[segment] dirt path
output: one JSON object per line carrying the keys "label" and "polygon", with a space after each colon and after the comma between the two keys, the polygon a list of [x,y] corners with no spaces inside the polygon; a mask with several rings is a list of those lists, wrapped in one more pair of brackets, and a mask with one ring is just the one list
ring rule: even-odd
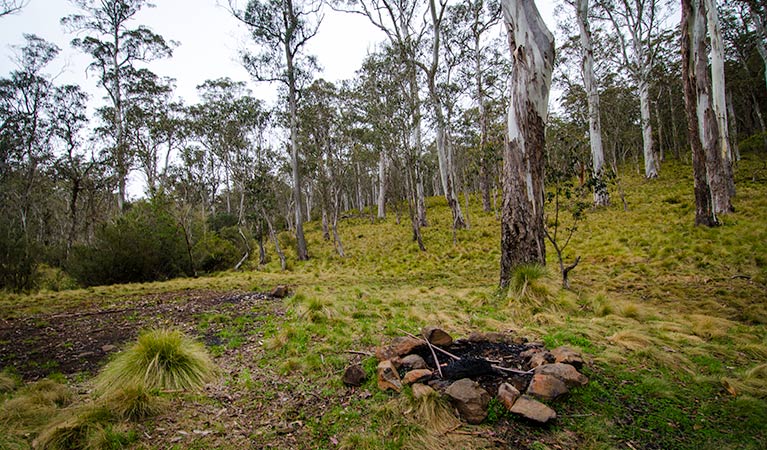
{"label": "dirt path", "polygon": [[203,331],[199,327],[200,320],[206,314],[225,314],[236,316],[279,313],[272,298],[266,294],[237,292],[227,293],[208,291],[184,291],[145,296],[126,301],[117,308],[85,310],[61,314],[41,315],[19,319],[0,320],[0,370],[9,367],[27,381],[43,378],[53,373],[60,373],[68,376],[80,373],[87,375],[95,374],[111,353],[120,349],[125,343],[133,340],[141,330],[160,326],[176,328],[202,339],[207,345],[216,345],[218,340],[215,324]]}

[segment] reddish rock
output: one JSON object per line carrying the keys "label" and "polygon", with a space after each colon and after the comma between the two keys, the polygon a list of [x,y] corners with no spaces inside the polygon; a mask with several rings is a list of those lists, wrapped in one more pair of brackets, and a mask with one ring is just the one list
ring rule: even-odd
{"label": "reddish rock", "polygon": [[379,361],[388,360],[410,354],[418,347],[426,345],[422,340],[410,337],[398,337],[393,339],[391,345],[384,347],[379,347],[376,351],[376,356]]}
{"label": "reddish rock", "polygon": [[432,371],[427,369],[418,369],[407,372],[402,379],[402,383],[406,385],[412,384],[416,382],[421,381],[428,378],[432,376]]}
{"label": "reddish rock", "polygon": [[556,418],[556,413],[554,410],[540,402],[525,395],[523,395],[518,399],[509,410],[512,413],[540,423],[545,423]]}
{"label": "reddish rock", "polygon": [[583,367],[584,361],[581,355],[568,347],[559,347],[550,351],[550,352],[554,357],[556,363],[562,363],[571,365],[579,370]]}
{"label": "reddish rock", "polygon": [[400,393],[402,386],[401,380],[394,365],[391,361],[387,360],[379,363],[377,367],[378,380],[378,385],[379,389],[384,390],[390,389]]}
{"label": "reddish rock", "polygon": [[533,377],[527,390],[527,394],[528,394],[549,400],[557,399],[556,398],[569,392],[567,387],[564,382],[554,376],[538,373]]}
{"label": "reddish rock", "polygon": [[463,418],[470,424],[480,424],[487,416],[487,407],[491,398],[489,394],[476,382],[468,378],[464,378],[453,383],[446,389],[445,394],[449,396]]}
{"label": "reddish rock", "polygon": [[356,387],[360,386],[366,381],[367,377],[362,367],[358,363],[350,366],[346,369],[342,378],[343,383],[348,386]]}
{"label": "reddish rock", "polygon": [[522,395],[515,387],[508,383],[502,383],[499,387],[497,397],[502,404],[509,410],[511,409],[516,400]]}
{"label": "reddish rock", "polygon": [[588,384],[588,378],[583,375],[572,366],[568,364],[558,363],[548,364],[536,368],[534,373],[549,375],[557,378],[569,387],[582,386]]}
{"label": "reddish rock", "polygon": [[480,342],[503,343],[507,343],[505,344],[513,343],[514,337],[510,335],[504,333],[494,332],[489,332],[485,333],[481,332],[472,332],[466,339],[467,341],[472,342]]}
{"label": "reddish rock", "polygon": [[421,356],[412,354],[404,357],[399,360],[397,366],[407,370],[424,369],[428,368],[428,367],[425,361]]}
{"label": "reddish rock", "polygon": [[452,336],[440,328],[433,326],[427,326],[422,329],[422,336],[429,341],[432,345],[443,346],[448,346],[452,344],[453,340]]}

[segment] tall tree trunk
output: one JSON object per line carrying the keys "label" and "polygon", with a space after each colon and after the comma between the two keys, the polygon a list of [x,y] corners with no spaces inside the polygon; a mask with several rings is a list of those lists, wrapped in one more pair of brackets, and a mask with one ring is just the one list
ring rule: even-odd
{"label": "tall tree trunk", "polygon": [[331,188],[333,190],[332,201],[332,219],[331,226],[333,234],[333,238],[336,249],[339,254],[342,258],[345,257],[345,253],[338,229],[338,219],[340,207],[339,196],[339,190]]}
{"label": "tall tree trunk", "polygon": [[712,105],[719,127],[719,144],[722,154],[726,161],[732,161],[732,154],[728,135],[729,131],[726,104],[724,62],[724,48],[715,0],[704,0],[707,17],[707,25],[710,41],[710,55],[712,90]]}
{"label": "tall tree trunk", "polygon": [[279,241],[270,218],[266,212],[262,207],[261,210],[262,216],[267,224],[269,235],[275,247],[276,252],[280,260],[281,268],[284,271],[287,267],[285,255],[280,246]]}
{"label": "tall tree trunk", "polygon": [[124,209],[126,197],[126,182],[128,171],[126,156],[127,151],[124,134],[123,111],[120,72],[120,65],[118,59],[118,52],[120,48],[120,37],[119,28],[115,27],[113,31],[113,39],[114,47],[112,57],[113,71],[114,69],[113,88],[114,118],[116,130],[116,156],[118,183],[118,196],[117,200],[119,213],[123,213]]}
{"label": "tall tree trunk", "polygon": [[415,191],[416,195],[415,202],[415,209],[417,218],[419,222],[419,229],[423,226],[428,226],[426,215],[424,187],[423,187],[422,148],[420,97],[418,91],[418,84],[415,64],[411,58],[407,63],[408,69],[408,87],[409,91],[408,96],[410,104],[411,114],[411,129],[412,145],[414,149],[415,165],[414,175]]}
{"label": "tall tree trunk", "polygon": [[638,83],[640,98],[640,108],[641,122],[643,141],[643,149],[645,172],[645,178],[650,179],[658,178],[658,165],[655,156],[653,145],[652,128],[650,110],[649,83],[646,77],[643,77]]}
{"label": "tall tree trunk", "polygon": [[387,181],[387,172],[388,162],[385,150],[381,150],[379,157],[379,167],[378,176],[379,180],[377,204],[377,215],[378,219],[384,219],[386,216],[385,205],[386,201]]}
{"label": "tall tree trunk", "polygon": [[689,141],[692,149],[695,203],[696,209],[695,224],[712,227],[718,224],[712,202],[712,198],[706,170],[706,153],[703,148],[699,126],[699,103],[698,96],[700,95],[701,83],[696,74],[698,63],[697,58],[706,58],[700,51],[701,42],[693,43],[700,38],[696,35],[697,21],[698,17],[692,11],[693,3],[702,0],[682,0],[682,17],[681,28],[682,36],[681,43],[683,80]]}
{"label": "tall tree trunk", "polygon": [[765,24],[762,17],[757,9],[756,2],[750,0],[749,5],[755,26],[757,35],[756,44],[757,50],[763,62],[764,68],[764,77],[765,83],[767,86],[767,45],[764,43],[767,42],[767,24]]}
{"label": "tall tree trunk", "polygon": [[479,115],[480,136],[479,145],[480,160],[479,169],[479,179],[483,209],[484,212],[491,212],[490,191],[490,173],[487,143],[488,126],[487,109],[485,102],[481,61],[481,45],[480,41],[481,35],[476,32],[474,41],[475,51],[474,58],[476,83],[477,93],[476,92]]}
{"label": "tall tree trunk", "polygon": [[585,89],[587,94],[590,141],[593,167],[594,189],[594,206],[605,206],[609,204],[609,195],[604,175],[604,154],[601,135],[601,127],[598,86],[594,75],[594,58],[588,14],[589,0],[577,0],[576,5],[577,19],[580,30],[580,38],[582,53],[582,67]]}
{"label": "tall tree trunk", "polygon": [[545,264],[545,241],[543,216],[544,190],[544,132],[548,109],[548,99],[554,59],[554,39],[541,17],[534,2],[526,0],[501,0],[513,63],[509,86],[510,98],[508,113],[508,133],[504,152],[502,217],[501,226],[501,287],[509,287],[513,267],[528,263]]}
{"label": "tall tree trunk", "polygon": [[436,117],[436,144],[441,185],[453,218],[453,229],[466,229],[466,223],[456,194],[455,183],[455,176],[452,159],[452,155],[448,143],[448,125],[443,110],[443,102],[437,91],[436,79],[439,63],[442,13],[437,11],[435,0],[429,0],[429,8],[432,21],[432,33],[433,31],[431,64],[426,70],[428,91]]}
{"label": "tall tree trunk", "polygon": [[[300,261],[304,261],[309,259],[308,252],[303,229],[303,221],[301,201],[301,193],[302,193],[299,168],[298,141],[297,104],[297,95],[295,70],[293,62],[293,54],[290,48],[290,42],[285,42],[284,48],[285,52],[287,71],[289,104],[290,126],[291,152],[291,163],[295,212],[295,225],[297,244],[297,256]],[[293,14],[292,3],[289,6],[291,15]]]}
{"label": "tall tree trunk", "polygon": [[731,120],[728,120],[729,134],[731,142],[731,146],[733,155],[733,159],[732,163],[740,161],[741,157],[739,149],[737,128],[732,97],[732,92],[728,90],[727,93],[727,107],[728,115]]}

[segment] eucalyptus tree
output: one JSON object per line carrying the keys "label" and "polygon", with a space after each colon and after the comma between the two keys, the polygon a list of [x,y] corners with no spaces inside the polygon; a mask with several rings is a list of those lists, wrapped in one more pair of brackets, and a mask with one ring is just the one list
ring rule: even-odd
{"label": "eucalyptus tree", "polygon": [[713,153],[717,153],[718,141],[718,123],[711,102],[711,88],[706,51],[706,15],[704,9],[703,0],[682,0],[681,41],[683,79],[689,138],[692,149],[693,157],[694,190],[696,211],[695,220],[696,225],[714,226],[718,224],[715,203],[709,177],[707,159]]}
{"label": "eucalyptus tree", "polygon": [[410,131],[410,145],[415,156],[413,163],[414,182],[411,186],[414,192],[416,213],[419,223],[419,230],[416,234],[420,234],[420,226],[427,226],[424,190],[424,176],[421,98],[420,97],[420,86],[416,62],[419,48],[422,43],[428,27],[427,22],[418,20],[425,14],[420,0],[337,0],[334,7],[343,11],[364,16],[378,29],[383,32],[387,39],[387,43],[399,60],[400,70],[404,71],[403,93],[408,102],[410,122],[408,127]]}
{"label": "eucalyptus tree", "polygon": [[651,119],[651,101],[649,96],[651,79],[651,71],[658,51],[657,38],[661,32],[664,22],[668,15],[668,11],[664,9],[663,0],[597,0],[601,13],[605,14],[614,27],[615,35],[619,44],[619,52],[624,66],[636,84],[640,100],[641,125],[643,140],[643,150],[645,170],[645,177],[649,179],[658,177],[659,166],[653,146],[653,133]]}
{"label": "eucalyptus tree", "polygon": [[576,17],[580,32],[580,43],[582,55],[582,73],[584,85],[587,94],[588,110],[589,133],[592,161],[592,173],[594,181],[594,205],[599,206],[605,206],[609,204],[609,194],[605,180],[605,161],[602,143],[602,133],[600,115],[598,83],[595,77],[594,64],[594,54],[589,13],[589,0],[574,0]]}
{"label": "eucalyptus tree", "polygon": [[412,80],[408,69],[409,63],[401,59],[399,50],[387,46],[380,52],[369,55],[363,62],[355,89],[355,103],[358,120],[357,131],[362,142],[373,147],[379,153],[379,178],[381,173],[380,161],[385,158],[386,189],[391,193],[389,201],[394,207],[399,218],[399,201],[407,202],[414,240],[418,243],[420,249],[425,251],[421,229],[422,221],[419,214],[423,189],[418,187],[422,174],[422,156],[418,147],[413,145],[413,106],[411,93],[407,87]]}
{"label": "eucalyptus tree", "polygon": [[252,39],[259,49],[255,54],[243,53],[243,63],[255,80],[266,82],[279,82],[286,88],[289,120],[291,161],[298,260],[305,260],[309,258],[303,230],[303,218],[301,204],[302,187],[300,177],[298,137],[298,110],[299,94],[303,86],[309,82],[316,63],[314,58],[306,54],[306,45],[317,33],[323,17],[319,14],[321,2],[314,0],[250,0],[244,9],[239,9],[236,4],[236,0],[230,0],[229,4],[231,13],[250,29]]}
{"label": "eucalyptus tree", "polygon": [[78,230],[86,230],[89,226],[86,219],[82,224],[80,218],[84,204],[82,197],[88,187],[98,175],[100,162],[95,156],[93,152],[88,152],[85,133],[89,123],[86,115],[88,96],[77,85],[68,85],[55,88],[51,105],[51,131],[54,137],[53,143],[59,150],[54,163],[54,177],[68,186],[68,210],[69,222],[66,238],[65,258],[68,256],[78,236]]}
{"label": "eucalyptus tree", "polygon": [[453,148],[449,141],[448,121],[445,115],[445,101],[438,91],[439,87],[438,72],[445,64],[440,64],[440,56],[444,50],[441,45],[447,5],[447,0],[428,0],[428,14],[430,18],[431,38],[431,51],[426,63],[418,60],[414,61],[416,65],[422,69],[426,77],[426,83],[435,119],[436,146],[441,184],[442,189],[452,214],[452,223],[453,229],[466,228],[467,225],[456,194],[456,187]]}
{"label": "eucalyptus tree", "polygon": [[83,12],[62,18],[61,22],[69,31],[86,35],[72,40],[71,44],[90,56],[94,60],[87,69],[96,73],[111,102],[112,122],[115,129],[113,151],[113,163],[118,179],[118,194],[117,201],[119,210],[123,212],[126,196],[126,182],[130,169],[130,150],[126,141],[125,104],[125,79],[137,70],[134,64],[172,56],[172,42],[168,42],[160,35],[141,25],[135,28],[130,28],[130,23],[142,8],[152,6],[147,0],[69,0]]}
{"label": "eucalyptus tree", "polygon": [[250,177],[252,170],[250,166],[253,160],[252,153],[257,151],[263,145],[264,131],[269,122],[269,114],[261,101],[252,97],[243,82],[235,82],[227,78],[213,80],[208,80],[197,87],[203,102],[190,108],[191,127],[198,142],[220,161],[223,171],[227,213],[232,213],[232,191],[239,194],[237,214],[240,223],[244,219],[245,199],[245,185]]}
{"label": "eucalyptus tree", "polygon": [[43,167],[51,160],[49,122],[49,114],[53,85],[43,69],[58,55],[60,48],[35,35],[25,35],[26,44],[18,49],[17,61],[18,70],[12,71],[8,78],[0,79],[0,126],[1,140],[0,197],[6,215],[11,215],[10,211],[15,211],[13,216],[27,240],[30,236],[31,216],[38,199],[34,198]]}
{"label": "eucalyptus tree", "polygon": [[493,58],[490,53],[494,45],[487,40],[488,32],[499,23],[501,15],[500,4],[495,0],[487,2],[479,0],[470,1],[451,5],[448,18],[450,22],[451,36],[449,45],[456,46],[461,57],[466,59],[466,63],[463,68],[464,77],[473,82],[469,89],[474,90],[474,97],[478,110],[479,139],[477,144],[479,159],[478,163],[479,179],[483,208],[487,213],[491,209],[490,196],[492,165],[495,160],[492,153],[488,154],[488,90],[492,89],[491,80],[495,77],[493,63],[501,62],[503,58]]}
{"label": "eucalyptus tree", "polygon": [[[173,80],[167,79],[162,79],[146,69],[141,69],[134,72],[131,82],[126,83],[125,96],[127,106],[124,113],[126,142],[135,155],[138,164],[146,179],[146,193],[151,199],[163,190],[163,173],[166,169],[162,169],[162,151],[165,146],[172,147],[175,131],[166,128],[168,124],[163,120],[163,116],[170,107],[171,97],[173,89]],[[166,148],[166,161],[171,148]]]}
{"label": "eucalyptus tree", "polygon": [[501,262],[500,285],[504,288],[509,286],[513,268],[518,265],[532,263],[545,264],[545,242],[543,216],[544,190],[544,160],[545,126],[548,113],[548,100],[555,54],[554,39],[541,17],[534,2],[523,0],[502,0],[504,22],[508,31],[509,45],[513,63],[509,85],[510,101],[508,112],[508,137],[504,151],[503,188],[503,200],[501,230]]}

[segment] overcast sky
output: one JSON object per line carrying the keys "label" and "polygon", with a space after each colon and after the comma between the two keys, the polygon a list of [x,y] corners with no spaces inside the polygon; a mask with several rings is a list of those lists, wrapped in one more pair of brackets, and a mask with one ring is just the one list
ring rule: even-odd
{"label": "overcast sky", "polygon": [[[238,81],[248,81],[257,97],[273,100],[276,87],[251,83],[249,75],[239,63],[238,51],[249,45],[247,30],[231,16],[223,5],[227,0],[154,0],[156,8],[143,8],[130,26],[145,25],[168,40],[180,42],[172,58],[152,62],[148,66],[155,74],[175,78],[177,85],[176,95],[191,103],[197,102],[195,87],[208,79],[228,77]],[[91,59],[68,44],[75,36],[66,32],[60,24],[61,17],[80,12],[67,0],[31,0],[21,13],[0,19],[0,76],[6,76],[15,67],[13,46],[24,45],[23,33],[32,33],[58,45],[62,50],[59,58],[51,64],[49,72],[56,76],[56,84],[71,83],[79,84],[92,95],[92,103],[102,104],[103,92],[98,88],[95,75],[84,73]],[[384,35],[361,16],[330,11],[325,12],[324,20],[317,36],[310,41],[309,51],[316,56],[324,70],[319,76],[331,81],[351,78],[359,67],[364,56],[384,39]],[[536,1],[550,28],[554,26],[552,0]]]}

